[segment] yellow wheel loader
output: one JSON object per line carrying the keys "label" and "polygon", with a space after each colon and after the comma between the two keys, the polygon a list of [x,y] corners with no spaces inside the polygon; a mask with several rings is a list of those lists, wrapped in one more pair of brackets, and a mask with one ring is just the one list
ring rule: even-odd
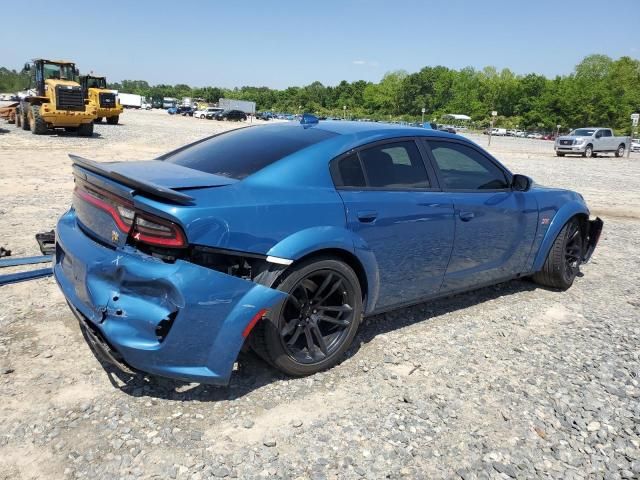
{"label": "yellow wheel loader", "polygon": [[122,113],[123,109],[115,93],[111,90],[107,90],[107,85],[106,78],[90,75],[82,75],[80,78],[80,84],[82,88],[85,100],[87,100],[97,109],[96,118],[94,123],[100,123],[104,117],[108,124],[117,124]]}
{"label": "yellow wheel loader", "polygon": [[93,122],[96,117],[96,107],[84,98],[81,86],[77,81],[78,71],[72,62],[41,59],[35,59],[30,63],[25,64],[25,70],[31,73],[28,94],[25,98],[21,100],[16,110],[16,124],[21,126],[25,130],[30,130],[34,134],[46,134],[50,129],[63,128],[67,131],[74,131],[81,136],[93,136]]}

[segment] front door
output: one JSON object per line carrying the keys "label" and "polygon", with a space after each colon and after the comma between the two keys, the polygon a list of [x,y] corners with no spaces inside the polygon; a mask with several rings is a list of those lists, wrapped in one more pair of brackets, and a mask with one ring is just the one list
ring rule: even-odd
{"label": "front door", "polygon": [[512,191],[507,173],[492,160],[477,149],[455,141],[429,140],[430,149],[442,187],[454,204],[455,236],[452,254],[445,276],[442,291],[454,291],[507,279],[523,272],[537,228],[538,212],[536,200],[530,192]]}
{"label": "front door", "polygon": [[348,227],[363,240],[363,248],[370,250],[375,257],[379,269],[380,281],[379,295],[375,306],[377,310],[400,304],[412,302],[439,292],[451,251],[454,232],[453,205],[447,195],[438,191],[430,164],[429,174],[418,145],[412,140],[379,143],[340,159],[336,169],[339,179],[338,190],[345,204]]}

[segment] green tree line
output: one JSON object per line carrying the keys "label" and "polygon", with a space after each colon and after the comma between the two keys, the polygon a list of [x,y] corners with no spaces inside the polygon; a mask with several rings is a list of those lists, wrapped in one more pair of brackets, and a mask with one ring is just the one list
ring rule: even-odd
{"label": "green tree line", "polygon": [[[534,73],[519,75],[508,69],[498,70],[492,66],[479,70],[469,67],[457,70],[441,66],[426,67],[415,73],[400,71],[389,72],[377,83],[360,80],[352,82],[343,81],[335,86],[326,86],[317,81],[305,86],[278,90],[265,87],[246,86],[230,89],[210,86],[199,88],[183,84],[171,85],[151,85],[145,80],[127,80],[110,84],[110,88],[151,97],[200,98],[214,103],[221,97],[255,101],[259,110],[298,113],[302,111],[337,117],[413,121],[420,120],[422,108],[426,110],[425,120],[441,119],[443,114],[456,113],[469,115],[478,127],[488,126],[491,111],[498,111],[496,126],[527,129],[554,130],[559,123],[563,130],[579,126],[594,125],[611,126],[623,132],[629,131],[630,114],[640,110],[640,61],[626,56],[616,60],[604,55],[590,55],[581,61],[571,74],[550,78]],[[16,91],[26,80],[24,74],[0,68],[0,92]]]}

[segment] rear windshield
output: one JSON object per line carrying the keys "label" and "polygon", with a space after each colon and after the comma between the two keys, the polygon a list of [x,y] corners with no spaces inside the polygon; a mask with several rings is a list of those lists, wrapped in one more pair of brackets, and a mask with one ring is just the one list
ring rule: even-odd
{"label": "rear windshield", "polygon": [[158,159],[209,173],[220,175],[236,179],[242,179],[286,156],[336,135],[335,133],[313,128],[294,127],[289,124],[274,126],[241,128],[227,132],[165,155]]}

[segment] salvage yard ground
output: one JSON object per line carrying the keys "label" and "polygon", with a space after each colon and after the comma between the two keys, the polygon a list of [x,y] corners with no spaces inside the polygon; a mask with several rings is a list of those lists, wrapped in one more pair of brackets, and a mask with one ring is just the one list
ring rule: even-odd
{"label": "salvage yard ground", "polygon": [[[514,138],[493,138],[490,150],[513,171],[531,176],[539,183],[578,190],[605,223],[602,239],[593,259],[567,293],[546,290],[526,281],[517,281],[371,318],[363,325],[346,361],[328,372],[302,379],[286,379],[250,354],[243,355],[228,389],[156,379],[119,377],[99,364],[84,342],[77,324],[52,278],[0,287],[0,479],[107,478],[458,478],[640,478],[640,157],[555,158],[552,142]],[[69,205],[73,185],[68,152],[99,160],[133,160],[150,158],[186,143],[240,124],[172,117],[161,111],[126,111],[119,125],[97,125],[93,139],[68,134],[37,136],[4,124],[9,133],[0,133],[0,244],[18,256],[39,254],[34,234],[51,228]],[[486,147],[487,137],[474,135],[473,140]]]}

